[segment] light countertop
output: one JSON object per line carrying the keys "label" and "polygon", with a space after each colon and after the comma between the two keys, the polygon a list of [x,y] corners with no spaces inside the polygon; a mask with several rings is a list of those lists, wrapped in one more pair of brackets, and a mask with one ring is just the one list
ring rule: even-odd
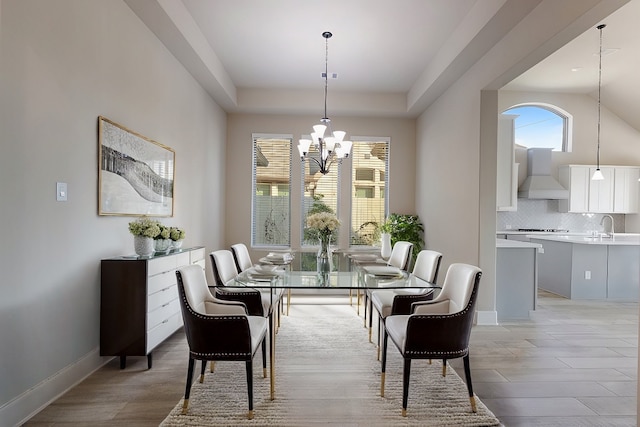
{"label": "light countertop", "polygon": [[602,236],[597,237],[569,235],[530,235],[532,239],[552,241],[580,244],[593,245],[640,246],[640,234],[630,233],[614,233],[613,238]]}
{"label": "light countertop", "polygon": [[516,248],[537,249],[542,248],[542,244],[533,243],[522,241],[514,240],[500,239],[496,239],[496,246],[498,249],[511,248]]}

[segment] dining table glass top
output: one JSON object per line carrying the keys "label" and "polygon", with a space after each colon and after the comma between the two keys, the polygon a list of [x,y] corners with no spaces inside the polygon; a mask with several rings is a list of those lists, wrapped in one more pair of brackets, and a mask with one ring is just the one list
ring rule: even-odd
{"label": "dining table glass top", "polygon": [[239,274],[232,283],[228,283],[227,286],[232,286],[258,288],[306,288],[379,289],[422,288],[437,288],[437,286],[402,270],[382,264],[373,266],[369,265],[364,266],[354,262],[349,262],[345,271],[333,270],[327,273],[319,273],[315,271],[300,271],[293,268],[292,264],[286,265],[257,265]]}

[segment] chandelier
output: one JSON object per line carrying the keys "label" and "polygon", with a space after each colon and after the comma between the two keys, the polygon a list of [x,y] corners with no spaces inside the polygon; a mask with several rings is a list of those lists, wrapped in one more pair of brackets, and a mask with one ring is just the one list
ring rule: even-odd
{"label": "chandelier", "polygon": [[[341,163],[342,159],[348,157],[352,146],[352,142],[344,140],[345,131],[333,131],[331,127],[331,121],[328,117],[327,112],[328,70],[328,39],[332,37],[332,33],[327,31],[321,34],[325,39],[325,70],[322,76],[325,80],[324,93],[324,115],[320,120],[320,124],[315,125],[311,134],[311,139],[299,139],[298,148],[302,162],[309,159],[315,162],[318,166],[320,171],[324,176],[328,173],[331,165],[335,162]],[[309,151],[312,143],[318,153],[317,157],[310,154]]]}
{"label": "chandelier", "polygon": [[598,72],[599,70],[598,85],[597,114],[597,166],[595,171],[592,177],[592,180],[604,180],[604,177],[600,168],[600,141],[601,119],[601,90],[602,82],[601,84],[602,68],[602,31],[606,26],[606,24],[601,24],[596,27],[600,33],[599,60],[599,65]]}

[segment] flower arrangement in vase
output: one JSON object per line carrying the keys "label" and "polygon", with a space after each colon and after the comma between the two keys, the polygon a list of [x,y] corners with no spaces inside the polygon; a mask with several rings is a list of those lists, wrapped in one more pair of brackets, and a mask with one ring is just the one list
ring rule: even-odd
{"label": "flower arrangement in vase", "polygon": [[165,226],[161,224],[159,225],[160,233],[154,238],[155,252],[161,253],[165,253],[171,249],[172,242],[170,238],[170,227]]}
{"label": "flower arrangement in vase", "polygon": [[130,232],[134,237],[134,248],[137,255],[144,256],[149,256],[153,254],[154,250],[154,239],[161,233],[161,225],[158,221],[143,217],[129,223],[128,228]]}
{"label": "flower arrangement in vase", "polygon": [[146,217],[142,217],[134,221],[130,222],[128,226],[129,230],[134,237],[134,248],[136,253],[140,256],[151,256],[154,252],[159,253],[166,253],[174,248],[180,248],[185,237],[186,233],[182,228],[165,226],[158,221]]}
{"label": "flower arrangement in vase", "polygon": [[177,248],[175,249],[181,248],[184,239],[186,235],[186,232],[182,229],[178,227],[170,227],[170,238],[172,242],[172,248]]}
{"label": "flower arrangement in vase", "polygon": [[329,272],[331,268],[330,260],[329,245],[331,241],[332,235],[340,226],[340,222],[334,213],[330,212],[318,212],[308,216],[306,220],[307,229],[316,235],[320,242],[320,248],[317,257],[317,272],[324,274]]}

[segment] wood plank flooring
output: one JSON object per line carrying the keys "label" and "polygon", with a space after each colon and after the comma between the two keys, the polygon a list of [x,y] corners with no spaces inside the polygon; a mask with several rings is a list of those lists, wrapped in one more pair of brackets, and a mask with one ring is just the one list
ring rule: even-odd
{"label": "wood plank flooring", "polygon": [[[531,320],[504,323],[498,326],[475,326],[471,338],[471,364],[475,393],[506,426],[636,426],[637,354],[638,332],[638,304],[595,301],[572,301],[542,292],[538,301],[539,305]],[[178,332],[154,351],[154,363],[151,371],[146,370],[146,358],[129,358],[126,370],[119,370],[119,360],[114,359],[28,421],[25,426],[157,426],[182,397],[184,390],[187,345],[182,330]],[[296,310],[304,310],[305,305],[316,302],[346,304],[349,300],[343,297],[315,299],[309,296],[295,297]],[[451,365],[461,374],[462,361],[452,361]],[[363,341],[368,338],[363,327]]]}

